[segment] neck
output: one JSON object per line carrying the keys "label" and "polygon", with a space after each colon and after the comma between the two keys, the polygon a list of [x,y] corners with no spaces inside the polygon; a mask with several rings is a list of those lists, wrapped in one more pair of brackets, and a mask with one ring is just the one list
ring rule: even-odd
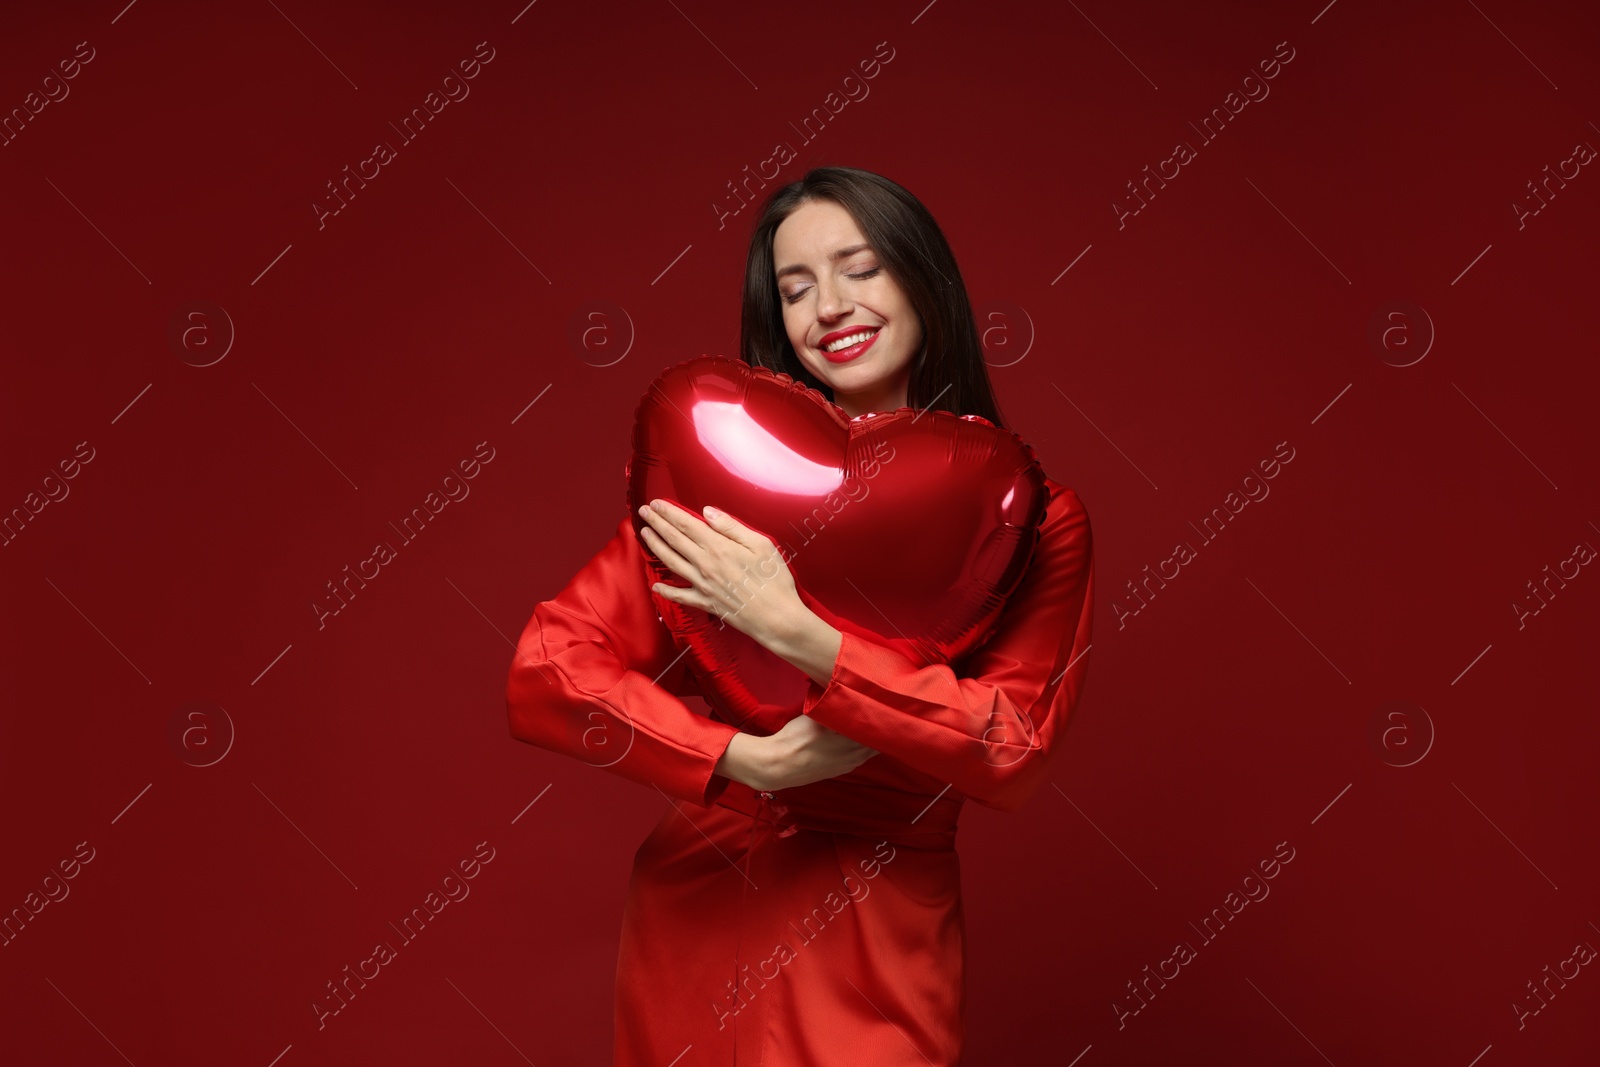
{"label": "neck", "polygon": [[871,412],[888,412],[908,405],[906,381],[886,385],[878,389],[846,394],[834,390],[834,403],[852,418]]}

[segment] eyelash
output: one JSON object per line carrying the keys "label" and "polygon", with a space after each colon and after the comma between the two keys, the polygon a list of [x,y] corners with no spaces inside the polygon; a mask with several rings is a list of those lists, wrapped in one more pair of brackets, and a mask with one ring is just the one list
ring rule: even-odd
{"label": "eyelash", "polygon": [[[846,277],[859,280],[871,278],[876,275],[881,271],[881,267],[874,267],[860,273],[854,274],[847,274]],[[785,294],[783,298],[786,304],[792,304],[798,301],[803,294],[803,290],[791,295]]]}

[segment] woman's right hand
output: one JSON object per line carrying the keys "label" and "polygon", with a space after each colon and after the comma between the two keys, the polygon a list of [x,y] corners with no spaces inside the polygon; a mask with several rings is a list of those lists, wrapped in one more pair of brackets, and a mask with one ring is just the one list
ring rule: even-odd
{"label": "woman's right hand", "polygon": [[758,790],[771,791],[808,784],[851,772],[878,752],[825,727],[803,714],[791,718],[776,734],[764,736],[741,733],[732,738],[716,768],[716,772]]}

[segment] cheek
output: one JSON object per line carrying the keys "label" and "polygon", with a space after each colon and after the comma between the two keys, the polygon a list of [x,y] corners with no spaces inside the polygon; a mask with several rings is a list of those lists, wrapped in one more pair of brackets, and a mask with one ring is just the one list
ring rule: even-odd
{"label": "cheek", "polygon": [[794,306],[785,304],[782,313],[785,332],[798,351],[803,342],[805,335],[804,326]]}
{"label": "cheek", "polygon": [[895,317],[915,324],[917,317],[915,311],[905,294],[896,287],[891,290],[886,286],[878,295],[884,307],[892,309]]}
{"label": "cheek", "polygon": [[800,349],[797,345],[796,350],[800,363],[814,376],[824,381],[827,380],[826,362],[813,357],[810,352]]}

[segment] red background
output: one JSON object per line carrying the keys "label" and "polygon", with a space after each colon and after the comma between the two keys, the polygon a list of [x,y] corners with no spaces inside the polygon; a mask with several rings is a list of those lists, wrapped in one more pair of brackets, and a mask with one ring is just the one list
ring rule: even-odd
{"label": "red background", "polygon": [[[509,739],[503,701],[514,636],[615,528],[633,406],[662,367],[704,352],[737,354],[738,293],[752,209],[717,223],[728,182],[790,143],[779,184],[827,162],[884,172],[920,196],[946,231],[989,332],[993,377],[1007,420],[1090,508],[1101,597],[1086,693],[1042,791],[1014,815],[969,805],[961,840],[970,938],[969,1063],[1572,1063],[1595,1054],[1600,980],[1587,966],[1519,1029],[1512,1004],[1581,942],[1598,945],[1595,642],[1600,580],[1587,566],[1519,629],[1513,604],[1543,569],[1600,540],[1593,433],[1593,302],[1600,181],[1586,166],[1521,226],[1512,205],[1580,142],[1599,146],[1594,9],[1571,4],[987,4],[760,5],[701,0],[631,4],[110,4],[7,12],[0,108],[17,108],[85,40],[95,56],[4,148],[3,507],[9,515],[86,440],[94,457],[0,549],[5,638],[3,913],[50,885],[68,888],[0,948],[8,1063],[605,1063],[620,909],[633,850],[662,810],[659,794]],[[319,1032],[311,1004],[485,840],[494,857],[430,926]],[[495,456],[420,536],[320,630],[310,605],[485,440]],[[469,87],[320,230],[312,204],[483,40],[495,50]],[[1296,456],[1210,545],[1190,530],[1284,440]],[[1295,856],[1213,943],[1190,932],[1281,841]],[[1190,130],[1286,40],[1294,55],[1210,144]],[[808,144],[792,129],[886,40],[894,56]],[[1182,138],[1198,155],[1121,227],[1111,205]],[[1138,615],[1119,620],[1113,605],[1182,539],[1199,553]],[[1113,1006],[1182,939],[1199,955],[1122,1027]],[[217,315],[175,347],[168,327],[196,299],[225,308],[235,338]],[[587,350],[568,341],[588,303],[616,304]],[[1382,746],[1368,739],[1374,714],[1397,699],[1414,710]],[[182,745],[171,729],[190,701],[216,705]],[[1400,299],[1413,308],[1375,348],[1368,325]],[[44,881],[85,840],[95,857],[65,883]]]}

